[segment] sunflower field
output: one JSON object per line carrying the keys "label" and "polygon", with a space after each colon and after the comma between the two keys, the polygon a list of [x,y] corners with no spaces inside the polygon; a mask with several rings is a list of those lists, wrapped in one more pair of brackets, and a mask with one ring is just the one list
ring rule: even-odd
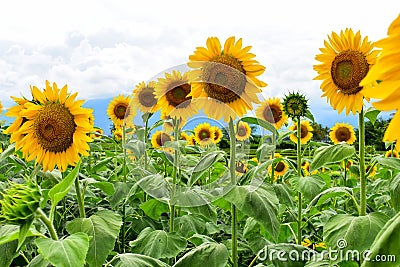
{"label": "sunflower field", "polygon": [[[338,122],[331,128],[326,140],[312,140],[314,118],[306,96],[300,91],[289,92],[283,98],[273,97],[260,99],[267,84],[258,77],[266,70],[242,40],[231,37],[222,43],[217,37],[207,38],[205,46],[196,47],[185,65],[164,73],[153,80],[137,84],[130,95],[117,95],[110,102],[105,112],[113,124],[111,135],[104,134],[104,129],[98,128],[92,110],[66,85],[62,86],[46,81],[43,89],[32,84],[29,97],[12,97],[15,104],[3,112],[14,121],[10,123],[2,122],[0,132],[0,266],[63,267],[97,266],[136,267],[173,267],[277,266],[281,267],[354,266],[400,266],[400,141],[400,114],[396,112],[385,130],[383,140],[385,152],[366,145],[366,122],[375,123],[381,111],[397,110],[400,106],[400,73],[400,15],[389,27],[387,37],[374,43],[351,29],[331,33],[315,58],[314,71],[324,97],[334,110],[359,116],[357,132],[351,124]],[[190,129],[185,127],[196,118],[198,122]],[[284,142],[292,144],[293,148],[281,148]]]}

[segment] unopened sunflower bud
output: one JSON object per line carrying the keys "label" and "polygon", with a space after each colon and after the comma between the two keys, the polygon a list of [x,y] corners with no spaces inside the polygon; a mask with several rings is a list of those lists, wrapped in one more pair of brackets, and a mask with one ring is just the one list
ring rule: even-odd
{"label": "unopened sunflower bud", "polygon": [[0,220],[11,224],[15,224],[20,225],[25,223],[33,218],[34,214],[39,207],[41,196],[40,190],[37,185],[30,183],[23,184],[11,183],[11,187],[2,193],[3,198],[0,202],[0,207],[1,211]]}

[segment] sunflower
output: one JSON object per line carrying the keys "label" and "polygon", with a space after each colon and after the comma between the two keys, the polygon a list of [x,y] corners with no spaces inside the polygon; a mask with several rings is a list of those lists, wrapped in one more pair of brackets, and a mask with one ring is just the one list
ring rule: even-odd
{"label": "sunflower", "polygon": [[[370,172],[368,176],[372,178],[374,178],[374,177],[376,174],[378,168],[376,164],[374,166],[373,164],[373,168],[372,165],[369,165],[367,166],[365,172],[366,170],[366,173]],[[371,168],[371,166],[372,167],[372,171]]]}
{"label": "sunflower", "polygon": [[223,135],[222,131],[219,127],[215,126],[212,126],[211,129],[214,133],[214,143],[217,144],[222,140]]}
{"label": "sunflower", "polygon": [[[165,131],[170,132],[174,132],[175,128],[175,125],[172,118],[164,112],[162,110],[160,119],[163,120],[164,120],[164,122],[163,126]],[[179,118],[179,124],[178,128],[181,129],[186,124],[186,120],[182,118]],[[175,119],[177,119],[176,117]]]}
{"label": "sunflower", "polygon": [[242,38],[236,41],[234,35],[226,40],[223,49],[218,37],[209,37],[206,42],[206,47],[197,47],[193,54],[189,56],[189,67],[194,68],[192,73],[193,78],[191,95],[199,101],[199,105],[204,108],[204,113],[209,116],[218,120],[224,117],[225,122],[235,118],[237,116],[242,116],[250,109],[252,109],[252,103],[259,103],[257,93],[261,93],[260,87],[264,87],[268,85],[260,80],[256,77],[264,73],[265,67],[261,65],[254,59],[255,55],[249,52],[252,46],[242,47]]}
{"label": "sunflower", "polygon": [[180,135],[180,140],[183,140],[189,142],[190,137],[189,136],[186,132],[181,132]]}
{"label": "sunflower", "polygon": [[211,128],[210,124],[205,122],[196,126],[194,129],[194,134],[197,145],[198,143],[200,146],[204,146],[209,145],[214,143],[215,135],[214,131],[211,130]]}
{"label": "sunflower", "polygon": [[122,127],[123,124],[128,122],[132,122],[136,114],[136,110],[135,109],[130,107],[130,102],[131,104],[132,98],[129,96],[119,95],[116,97],[111,101],[110,102],[108,106],[107,113],[109,117],[116,127]]}
{"label": "sunflower", "polygon": [[135,89],[133,91],[133,97],[132,104],[133,106],[138,108],[141,112],[146,113],[146,112],[155,113],[159,108],[154,92],[155,92],[156,82],[152,81],[148,82],[147,85],[144,81],[136,85]]}
{"label": "sunflower", "polygon": [[236,162],[235,167],[235,171],[237,175],[245,175],[243,174],[247,173],[248,169],[247,164],[244,163],[239,161],[240,162]]}
{"label": "sunflower", "polygon": [[[399,110],[400,106],[399,96],[400,90],[400,82],[398,72],[400,65],[400,50],[398,44],[400,29],[400,15],[390,24],[388,31],[388,36],[375,43],[377,47],[382,49],[376,63],[370,70],[365,78],[360,84],[361,85],[367,87],[362,92],[365,97],[379,99],[381,100],[372,104],[375,108],[385,111],[394,110]],[[398,129],[400,128],[400,113],[396,112],[385,132],[383,139],[383,141],[395,141],[400,139],[400,133]],[[400,152],[400,141],[398,141],[395,148]]]}
{"label": "sunflower", "polygon": [[316,55],[315,59],[323,63],[314,66],[314,70],[320,74],[313,80],[323,80],[321,87],[323,93],[322,97],[326,97],[332,107],[340,113],[346,108],[346,114],[360,112],[363,106],[363,95],[361,92],[363,88],[360,83],[367,74],[370,68],[375,62],[378,51],[373,49],[373,44],[368,41],[368,37],[362,39],[359,31],[354,34],[352,29],[341,30],[340,35],[334,32],[328,37],[329,41],[324,41],[325,47],[319,50],[323,53]]}
{"label": "sunflower", "polygon": [[237,127],[236,135],[236,139],[240,141],[244,141],[248,139],[251,135],[251,129],[247,122],[240,121]]}
{"label": "sunflower", "polygon": [[113,136],[114,140],[118,141],[118,142],[122,140],[123,136],[123,131],[121,127],[116,127],[113,131]]}
{"label": "sunflower", "polygon": [[0,102],[0,115],[2,113],[3,109],[3,107],[1,101]]}
{"label": "sunflower", "polygon": [[165,78],[159,78],[157,84],[155,88],[155,96],[158,100],[158,102],[163,112],[171,117],[175,117],[182,118],[186,121],[188,117],[192,116],[198,112],[195,104],[192,100],[192,96],[190,96],[191,90],[191,86],[189,83],[188,73],[186,72],[182,74],[178,71],[173,70],[172,73],[165,73]]}
{"label": "sunflower", "polygon": [[280,103],[280,99],[276,97],[274,98],[270,98],[268,99],[259,106],[256,110],[256,116],[261,119],[266,121],[274,125],[276,129],[280,129],[283,125],[283,124],[287,124],[288,120],[288,116],[284,113],[282,104]]}
{"label": "sunflower", "polygon": [[94,110],[92,109],[90,109],[92,113],[90,113],[89,118],[89,122],[94,128],[95,123],[94,122],[95,119],[93,114]]}
{"label": "sunflower", "polygon": [[394,158],[399,158],[399,153],[395,150],[389,150],[387,151],[386,151],[384,156],[386,157],[384,158],[396,157]]}
{"label": "sunflower", "polygon": [[343,165],[345,165],[345,162],[343,162],[342,167],[344,168],[345,167],[347,171],[348,169],[349,171],[349,168],[355,163],[351,160],[349,158],[346,162],[346,166]]}
{"label": "sunflower", "polygon": [[105,133],[104,132],[101,128],[96,127],[95,126],[94,131],[91,135],[91,137],[95,139],[99,139],[103,137],[101,136]]}
{"label": "sunflower", "polygon": [[175,140],[174,139],[174,137],[170,135],[166,132],[162,131],[156,131],[153,135],[152,134],[151,143],[154,148],[160,148],[164,146],[166,142]]}
{"label": "sunflower", "polygon": [[87,143],[93,141],[88,135],[93,131],[93,127],[89,122],[89,118],[92,110],[81,107],[84,102],[83,100],[74,101],[78,93],[69,94],[67,85],[58,89],[56,82],[51,85],[49,81],[46,81],[46,88],[42,91],[35,86],[31,86],[33,101],[15,98],[18,106],[10,109],[10,115],[20,109],[19,115],[16,119],[17,123],[12,125],[6,132],[13,134],[16,145],[16,149],[20,149],[27,161],[33,160],[42,165],[44,171],[52,171],[57,165],[61,172],[65,171],[68,165],[75,166],[80,159],[80,155],[88,156],[89,145]]}
{"label": "sunflower", "polygon": [[329,136],[331,140],[334,144],[337,144],[341,142],[345,142],[350,145],[353,144],[356,139],[355,133],[352,125],[351,125],[347,123],[336,123],[331,129]]}
{"label": "sunflower", "polygon": [[15,119],[13,123],[3,132],[6,134],[11,134],[10,140],[10,144],[16,142],[17,145],[21,141],[24,136],[23,134],[19,133],[19,129],[27,120],[26,118],[20,115],[21,111],[26,109],[24,105],[30,101],[24,98],[19,98],[11,96],[11,97],[17,105],[13,106],[9,108],[5,115],[9,117],[15,117]]}
{"label": "sunflower", "polygon": [[196,145],[196,142],[195,135],[192,134],[188,136],[188,145]]}
{"label": "sunflower", "polygon": [[293,92],[285,96],[283,100],[283,107],[284,113],[288,116],[292,118],[297,118],[305,116],[308,111],[308,101],[304,95],[298,92],[295,93]]}
{"label": "sunflower", "polygon": [[310,174],[310,163],[307,161],[303,161],[301,165],[302,170],[303,168],[304,174],[305,176],[309,176]]}
{"label": "sunflower", "polygon": [[[313,129],[309,121],[301,121],[301,125],[300,132],[301,132],[300,137],[301,144],[305,144],[311,139],[313,135],[312,133]],[[290,140],[293,142],[297,143],[297,124],[295,124],[291,126],[288,129],[296,132],[290,135]]]}
{"label": "sunflower", "polygon": [[[278,180],[277,179],[285,174],[289,168],[288,164],[284,161],[282,160],[275,164],[274,169],[274,181]],[[275,158],[282,158],[282,157],[279,153],[275,153]],[[269,170],[270,174],[272,172],[272,168],[270,166]]]}

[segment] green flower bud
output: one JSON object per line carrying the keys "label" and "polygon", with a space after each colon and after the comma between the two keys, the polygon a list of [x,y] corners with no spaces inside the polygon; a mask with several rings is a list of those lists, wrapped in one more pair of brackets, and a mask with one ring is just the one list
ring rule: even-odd
{"label": "green flower bud", "polygon": [[284,111],[288,116],[292,118],[304,117],[308,109],[308,102],[304,95],[303,95],[299,93],[289,93],[289,95],[285,96],[285,97],[283,101],[283,107]]}
{"label": "green flower bud", "polygon": [[10,187],[6,191],[2,193],[3,198],[0,202],[0,209],[1,211],[0,220],[10,224],[14,224],[21,225],[28,221],[33,219],[34,214],[39,207],[41,198],[40,190],[38,186],[30,182],[24,184],[10,183]]}

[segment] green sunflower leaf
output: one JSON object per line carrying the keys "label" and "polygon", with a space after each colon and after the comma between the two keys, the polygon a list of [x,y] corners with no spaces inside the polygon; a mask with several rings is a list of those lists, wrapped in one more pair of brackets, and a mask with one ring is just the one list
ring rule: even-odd
{"label": "green sunflower leaf", "polygon": [[315,152],[310,167],[310,172],[312,172],[317,169],[324,166],[325,164],[339,162],[345,159],[350,158],[355,154],[355,148],[345,143],[340,143],[334,145],[319,147]]}

